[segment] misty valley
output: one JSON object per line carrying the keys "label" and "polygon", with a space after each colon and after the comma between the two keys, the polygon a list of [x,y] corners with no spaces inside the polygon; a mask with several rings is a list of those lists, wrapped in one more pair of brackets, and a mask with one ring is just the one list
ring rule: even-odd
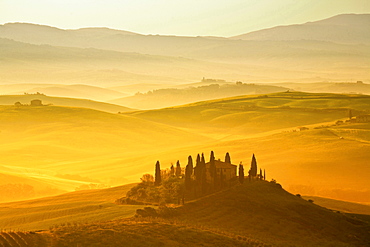
{"label": "misty valley", "polygon": [[106,28],[63,29],[45,25],[26,23],[7,23],[0,26],[0,247],[42,246],[370,246],[370,35],[370,14],[342,14],[330,18],[302,24],[279,26],[230,37],[199,36],[151,35]]}

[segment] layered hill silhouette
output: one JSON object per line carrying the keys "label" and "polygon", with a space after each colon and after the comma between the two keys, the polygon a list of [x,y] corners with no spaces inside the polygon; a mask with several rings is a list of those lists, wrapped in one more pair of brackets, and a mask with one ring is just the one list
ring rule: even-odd
{"label": "layered hill silhouette", "polygon": [[370,24],[370,14],[342,14],[344,15],[339,15],[326,19],[318,21],[295,25],[280,26],[268,29],[266,29],[232,37],[233,39],[252,40],[281,40],[279,41],[288,40],[312,40],[351,44],[370,44],[370,35],[367,30]]}
{"label": "layered hill silhouette", "polygon": [[210,85],[205,86],[182,88],[180,89],[176,88],[160,89],[150,91],[146,93],[137,93],[133,96],[112,100],[109,102],[116,104],[141,109],[151,109],[169,107],[186,104],[199,101],[203,101],[223,98],[241,95],[247,95],[269,93],[282,92],[288,90],[287,88],[269,85],[244,84],[240,82],[237,84],[229,84],[219,85],[216,80],[215,83]]}
{"label": "layered hill silhouette", "polygon": [[[236,38],[188,37],[149,35],[141,35],[118,30],[96,29],[63,30],[51,27],[22,23],[5,24],[0,26],[1,59],[6,62],[1,74],[4,81],[10,83],[77,83],[83,82],[98,85],[117,86],[130,83],[168,83],[193,82],[203,77],[222,78],[231,81],[260,81],[265,82],[334,80],[334,81],[357,80],[368,80],[369,76],[366,62],[370,57],[369,36],[366,31],[369,15],[341,15],[323,21],[264,30]],[[45,71],[52,72],[45,76]]]}

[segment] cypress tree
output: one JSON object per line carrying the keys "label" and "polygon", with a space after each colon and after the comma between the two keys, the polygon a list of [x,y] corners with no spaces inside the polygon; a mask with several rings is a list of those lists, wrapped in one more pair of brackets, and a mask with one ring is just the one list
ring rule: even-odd
{"label": "cypress tree", "polygon": [[266,180],[266,173],[264,168],[264,174],[263,179]]}
{"label": "cypress tree", "polygon": [[156,162],[155,173],[155,185],[158,186],[161,184],[161,172],[160,165],[159,161]]}
{"label": "cypress tree", "polygon": [[214,153],[215,152],[211,151],[210,162],[210,174],[211,178],[213,178],[214,179],[216,175],[216,169],[215,160]]}
{"label": "cypress tree", "polygon": [[180,178],[181,174],[181,168],[179,160],[178,160],[176,164],[176,173],[175,173],[177,178]]}
{"label": "cypress tree", "polygon": [[227,151],[225,158],[225,163],[231,164],[231,159],[229,154]]}
{"label": "cypress tree", "polygon": [[200,156],[198,153],[196,161],[196,165],[194,169],[195,181],[196,179],[197,183],[200,183],[201,167],[201,161]]}
{"label": "cypress tree", "polygon": [[174,176],[175,172],[175,170],[173,164],[171,163],[170,171],[170,175],[171,177]]}
{"label": "cypress tree", "polygon": [[190,174],[190,178],[193,174],[193,168],[194,170],[193,165],[193,161],[192,156],[189,156],[188,159],[188,164],[190,168],[189,170]]}
{"label": "cypress tree", "polygon": [[250,175],[253,177],[256,177],[257,175],[257,163],[254,153],[252,157],[250,172],[251,171]]}
{"label": "cypress tree", "polygon": [[210,163],[210,176],[211,178],[213,183],[212,184],[213,189],[217,187],[216,176],[217,176],[217,172],[216,168],[214,152],[212,151],[211,150]]}
{"label": "cypress tree", "polygon": [[239,165],[239,181],[242,185],[244,182],[244,168],[241,162]]}
{"label": "cypress tree", "polygon": [[201,190],[203,194],[205,194],[207,189],[207,183],[206,164],[204,156],[204,153],[202,153],[201,160]]}
{"label": "cypress tree", "polygon": [[260,167],[260,180],[264,180],[263,179],[262,169]]}
{"label": "cypress tree", "polygon": [[192,187],[192,182],[191,178],[193,171],[193,163],[192,158],[190,155],[188,158],[188,163],[185,170],[185,188],[190,191],[191,191]]}

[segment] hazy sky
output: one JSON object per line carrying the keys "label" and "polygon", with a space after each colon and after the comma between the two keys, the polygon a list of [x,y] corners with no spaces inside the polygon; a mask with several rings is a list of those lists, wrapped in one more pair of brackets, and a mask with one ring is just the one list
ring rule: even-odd
{"label": "hazy sky", "polygon": [[322,19],[344,13],[370,13],[370,0],[0,0],[0,23],[15,22],[25,22],[49,25],[55,27],[72,29],[84,27],[107,27],[148,34],[189,35],[193,36],[202,35],[231,36],[273,26],[300,23]]}

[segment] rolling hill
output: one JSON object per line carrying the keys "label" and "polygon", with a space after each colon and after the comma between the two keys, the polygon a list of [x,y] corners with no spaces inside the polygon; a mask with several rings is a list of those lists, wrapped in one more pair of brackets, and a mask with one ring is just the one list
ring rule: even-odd
{"label": "rolling hill", "polygon": [[295,25],[281,26],[257,31],[232,37],[232,39],[253,40],[308,40],[327,41],[337,43],[360,44],[360,43],[369,44],[370,42],[370,36],[367,30],[370,24],[370,14],[342,14],[326,19],[318,21]]}
{"label": "rolling hill", "polygon": [[229,97],[241,95],[245,95],[269,93],[282,92],[287,90],[287,88],[279,87],[270,85],[246,84],[239,82],[239,84],[225,84],[221,85],[217,84],[212,84],[204,86],[177,89],[179,88],[170,88],[153,90],[143,94],[141,93],[137,93],[133,96],[126,97],[109,101],[114,104],[124,105],[130,107],[138,109],[151,109],[168,107],[186,104],[196,102]]}
{"label": "rolling hill", "polygon": [[116,185],[138,180],[145,171],[151,170],[151,163],[156,160],[157,154],[177,147],[200,144],[196,139],[203,139],[205,143],[209,139],[198,134],[193,134],[168,126],[132,117],[84,108],[52,106],[23,106],[19,107],[11,106],[1,106],[0,117],[0,142],[2,157],[0,161],[0,172],[7,179],[3,182],[10,185],[13,181],[19,184],[28,184],[33,186],[36,194],[41,194],[40,190],[48,190],[59,194],[61,190],[70,191],[85,184]]}
{"label": "rolling hill", "polygon": [[[369,96],[359,95],[318,94],[294,92],[285,92],[265,95],[244,96],[200,102],[182,106],[148,111],[140,111],[115,114],[88,109],[51,106],[29,107],[2,106],[0,113],[0,147],[0,161],[2,174],[19,178],[31,178],[51,187],[69,191],[84,185],[94,184],[111,186],[137,181],[144,174],[152,171],[156,161],[160,160],[164,168],[169,167],[179,159],[182,167],[187,163],[187,155],[195,156],[200,153],[208,154],[212,149],[221,160],[226,152],[231,152],[233,162],[249,164],[252,153],[256,154],[260,166],[268,171],[268,177],[276,179],[284,184],[290,192],[361,202],[369,202],[370,194],[368,176],[358,175],[370,172],[368,167],[370,135],[368,123],[348,123],[341,125],[335,125],[337,120],[344,120],[348,118],[348,109],[355,115],[368,113]],[[298,127],[305,127],[309,129],[301,132]],[[353,164],[354,169],[348,169],[348,164]],[[307,174],[303,178],[296,174]]]}
{"label": "rolling hill", "polygon": [[29,105],[31,101],[37,99],[41,100],[44,105],[66,106],[71,107],[80,107],[92,109],[102,111],[113,113],[123,112],[130,111],[134,110],[123,106],[122,106],[101,102],[91,100],[71,98],[61,97],[53,97],[45,95],[40,93],[34,94],[12,95],[0,95],[0,105],[14,105],[17,101],[25,105]]}
{"label": "rolling hill", "polygon": [[[366,29],[369,15],[344,15],[314,23],[276,28],[276,34],[260,39],[235,39],[203,37],[187,37],[129,34],[124,31],[103,29],[73,30],[64,30],[46,26],[17,23],[1,25],[0,30],[1,61],[4,63],[0,72],[3,82],[10,83],[60,83],[77,84],[84,83],[109,87],[125,84],[149,83],[160,84],[167,83],[174,84],[194,82],[204,77],[221,78],[230,81],[264,82],[309,81],[327,80],[338,81],[369,80],[368,63],[370,55],[369,35]],[[289,30],[289,37],[280,29]],[[302,28],[306,30],[308,26],[309,31],[301,31]]]}
{"label": "rolling hill", "polygon": [[45,230],[57,225],[75,222],[83,223],[92,222],[96,222],[131,217],[135,214],[135,210],[143,206],[125,205],[118,205],[114,204],[115,200],[125,194],[134,184],[126,184],[128,185],[105,189],[85,190],[63,194],[56,196],[24,201],[5,203],[0,203],[0,229],[15,229],[27,231],[45,229]]}
{"label": "rolling hill", "polygon": [[[114,188],[97,192],[86,191],[33,201],[9,204],[1,204],[10,208],[3,208],[4,212],[10,212],[14,213],[12,207],[19,207],[20,212],[25,212],[24,206],[32,207],[27,212],[32,214],[32,210],[41,206],[43,210],[49,208],[43,204],[49,201],[57,208],[47,213],[40,213],[47,217],[54,214],[68,212],[74,215],[74,210],[66,211],[59,209],[72,204],[70,200],[92,208],[90,195],[99,194],[94,208],[87,211],[87,219],[79,218],[73,222],[65,222],[37,232],[1,232],[0,243],[6,243],[10,246],[31,246],[23,243],[37,243],[37,246],[68,246],[72,245],[93,246],[115,246],[119,245],[132,246],[141,246],[145,245],[156,246],[303,246],[367,246],[370,241],[369,235],[370,227],[369,223],[327,209],[288,193],[279,184],[263,181],[258,181],[235,186],[188,203],[161,213],[161,218],[127,218],[132,206],[112,206],[121,209],[120,213],[107,215],[111,210],[104,201],[103,194],[109,192],[108,198],[116,194],[117,190],[123,191],[125,187]],[[89,222],[89,215],[104,219],[104,214],[113,220]],[[39,227],[47,226],[47,220]]]}
{"label": "rolling hill", "polygon": [[[267,177],[276,179],[284,184],[290,192],[328,197],[337,199],[361,202],[369,202],[370,194],[368,176],[359,175],[358,170],[362,170],[361,174],[366,174],[370,172],[367,162],[369,158],[370,140],[369,123],[364,123],[336,125],[336,120],[346,120],[348,116],[348,109],[352,109],[355,115],[368,113],[369,96],[359,95],[318,94],[294,92],[273,94],[254,96],[242,96],[219,100],[207,101],[181,106],[156,110],[127,113],[136,117],[178,127],[194,133],[201,133],[217,140],[212,143],[184,150],[172,151],[170,155],[160,155],[159,159],[169,163],[181,157],[181,153],[189,153],[195,157],[197,153],[215,151],[217,158],[223,159],[226,152],[232,153],[232,159],[236,164],[242,162],[248,165],[252,154],[256,154],[261,166],[272,172]],[[357,169],[348,169],[348,164],[353,164]],[[307,127],[307,131],[299,131],[299,127]],[[297,177],[297,173],[306,175]],[[187,161],[181,160],[182,164]]]}

